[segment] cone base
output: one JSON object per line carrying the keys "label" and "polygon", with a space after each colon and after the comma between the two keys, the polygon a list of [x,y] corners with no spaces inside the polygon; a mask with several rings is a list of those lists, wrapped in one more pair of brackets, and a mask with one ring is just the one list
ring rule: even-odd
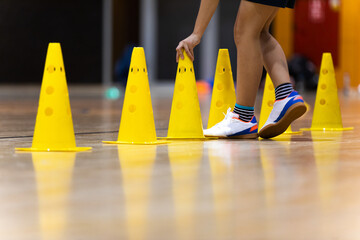
{"label": "cone base", "polygon": [[183,141],[194,141],[194,140],[201,141],[216,140],[220,138],[217,137],[205,137],[201,138],[203,137],[197,138],[184,138],[176,137],[178,138],[174,137],[160,137],[158,138],[162,140],[166,140]]}
{"label": "cone base", "polygon": [[345,128],[302,128],[299,130],[304,131],[325,131],[323,132],[328,131],[349,131],[354,129],[354,127],[349,127]]}
{"label": "cone base", "polygon": [[79,152],[92,150],[92,147],[75,147],[73,148],[15,148],[16,151],[31,152]]}
{"label": "cone base", "polygon": [[116,141],[102,141],[103,143],[110,144],[122,144],[127,145],[125,144],[132,145],[154,145],[165,144],[169,143],[169,141],[159,140],[152,142],[132,142]]}
{"label": "cone base", "polygon": [[285,132],[280,135],[301,135],[302,133],[302,131],[294,131],[296,132],[293,131],[289,132]]}

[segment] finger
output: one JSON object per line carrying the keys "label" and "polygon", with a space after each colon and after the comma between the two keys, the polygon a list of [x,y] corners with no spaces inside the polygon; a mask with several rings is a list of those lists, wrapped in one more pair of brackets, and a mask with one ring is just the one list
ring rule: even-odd
{"label": "finger", "polygon": [[194,58],[190,51],[189,47],[186,45],[185,44],[184,48],[187,54],[191,60],[192,62],[194,59]]}
{"label": "finger", "polygon": [[182,60],[183,58],[183,56],[181,48],[180,49],[176,49],[177,53],[176,56],[177,54],[177,63],[181,57]]}
{"label": "finger", "polygon": [[194,51],[192,47],[190,50],[193,58],[193,62],[195,57],[194,55]]}
{"label": "finger", "polygon": [[176,51],[180,50],[182,47],[182,42],[180,42],[176,48]]}
{"label": "finger", "polygon": [[178,54],[181,58],[183,61],[184,58],[182,48],[183,50],[183,46],[180,46],[182,47],[177,50]]}
{"label": "finger", "polygon": [[176,48],[176,53],[177,51],[176,58],[177,63],[179,60],[179,56],[180,58],[182,54],[181,51],[182,53],[181,49],[183,48],[183,44],[181,41]]}

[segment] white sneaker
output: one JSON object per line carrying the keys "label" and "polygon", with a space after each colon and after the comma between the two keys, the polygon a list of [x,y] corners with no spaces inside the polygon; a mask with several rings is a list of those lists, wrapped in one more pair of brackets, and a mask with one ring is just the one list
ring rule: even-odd
{"label": "white sneaker", "polygon": [[279,135],[286,131],[286,130],[290,125],[293,121],[302,116],[306,111],[306,107],[304,103],[303,98],[294,90],[289,96],[284,99],[276,101],[274,104],[273,109],[270,114],[266,122],[259,132],[259,136],[263,138],[271,138]]}
{"label": "white sneaker", "polygon": [[216,125],[209,129],[204,130],[204,135],[208,137],[231,138],[235,138],[250,139],[258,137],[257,131],[258,127],[255,115],[250,122],[245,122],[239,119],[239,115],[232,112],[230,107],[225,116],[226,117],[222,121],[216,124]]}

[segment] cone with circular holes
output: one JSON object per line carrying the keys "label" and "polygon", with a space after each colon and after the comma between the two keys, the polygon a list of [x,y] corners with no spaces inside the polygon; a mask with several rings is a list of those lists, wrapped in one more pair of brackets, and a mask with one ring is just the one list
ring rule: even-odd
{"label": "cone with circular holes", "polygon": [[196,140],[204,140],[206,139],[203,134],[203,127],[198,96],[194,71],[193,63],[187,55],[185,51],[183,51],[184,59],[179,59],[176,77],[171,111],[168,132],[166,139],[183,140],[189,139]]}
{"label": "cone with circular holes", "polygon": [[300,130],[307,131],[339,131],[352,130],[353,127],[344,128],[342,122],[340,107],[337,92],[337,87],[334,68],[331,53],[324,53],[322,59],[320,74],[317,90],[313,116],[311,128],[305,128]]}
{"label": "cone with circular holes", "polygon": [[41,152],[45,151],[62,152],[74,152],[90,150],[90,147],[76,147],[75,137],[72,118],[65,72],[61,48],[60,43],[50,43],[48,49],[40,95],[38,110],[33,138],[32,147],[30,148],[16,148],[17,151],[36,151]]}
{"label": "cone with circular holes", "polygon": [[228,49],[219,49],[214,82],[214,87],[213,87],[211,103],[207,128],[211,128],[216,124],[224,119],[223,113],[226,113],[228,108],[233,108],[236,102],[236,97],[233,78],[230,60]]}
{"label": "cone with circular holes", "polygon": [[166,143],[165,141],[157,140],[154,119],[151,98],[149,83],[144,50],[142,47],[135,47],[133,50],[124,100],[118,137],[117,141],[103,141],[104,143],[115,144],[161,144]]}

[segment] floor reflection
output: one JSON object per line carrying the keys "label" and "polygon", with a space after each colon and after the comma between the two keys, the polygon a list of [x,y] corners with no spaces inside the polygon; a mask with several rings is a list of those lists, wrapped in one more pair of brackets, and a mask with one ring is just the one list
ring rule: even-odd
{"label": "floor reflection", "polygon": [[331,139],[331,141],[314,141],[313,143],[314,153],[316,164],[318,183],[318,189],[322,207],[325,211],[332,207],[332,205],[335,189],[337,182],[337,178],[339,155],[340,147],[343,133],[341,131],[335,132],[314,132],[316,131],[310,133],[314,139],[321,139],[325,137]]}
{"label": "floor reflection", "polygon": [[149,230],[148,227],[150,225],[149,212],[149,206],[151,190],[151,179],[153,172],[154,164],[156,156],[157,146],[155,145],[118,145],[118,153],[123,180],[123,188],[125,199],[127,234],[129,240],[140,240],[145,239]]}
{"label": "floor reflection", "polygon": [[198,211],[196,208],[196,199],[199,183],[199,169],[203,154],[203,142],[197,142],[193,142],[173,143],[168,145],[168,153],[170,162],[173,181],[173,191],[175,218],[175,228],[177,239],[192,239],[197,231],[196,227],[197,223],[196,216]]}
{"label": "floor reflection", "polygon": [[34,168],[36,172],[36,177],[38,198],[40,223],[43,240],[63,239],[68,221],[68,210],[69,200],[68,198],[71,186],[72,178],[72,173],[74,166],[76,157],[76,153],[58,153],[54,152],[52,153],[34,152],[32,156]]}
{"label": "floor reflection", "polygon": [[234,176],[234,166],[233,162],[236,156],[233,152],[237,147],[234,142],[218,141],[211,141],[206,143],[206,147],[208,148],[208,156],[211,169],[211,177],[213,192],[213,198],[215,222],[215,227],[214,231],[216,236],[229,237],[234,236],[234,215],[235,203],[233,194],[234,186],[233,178]]}

